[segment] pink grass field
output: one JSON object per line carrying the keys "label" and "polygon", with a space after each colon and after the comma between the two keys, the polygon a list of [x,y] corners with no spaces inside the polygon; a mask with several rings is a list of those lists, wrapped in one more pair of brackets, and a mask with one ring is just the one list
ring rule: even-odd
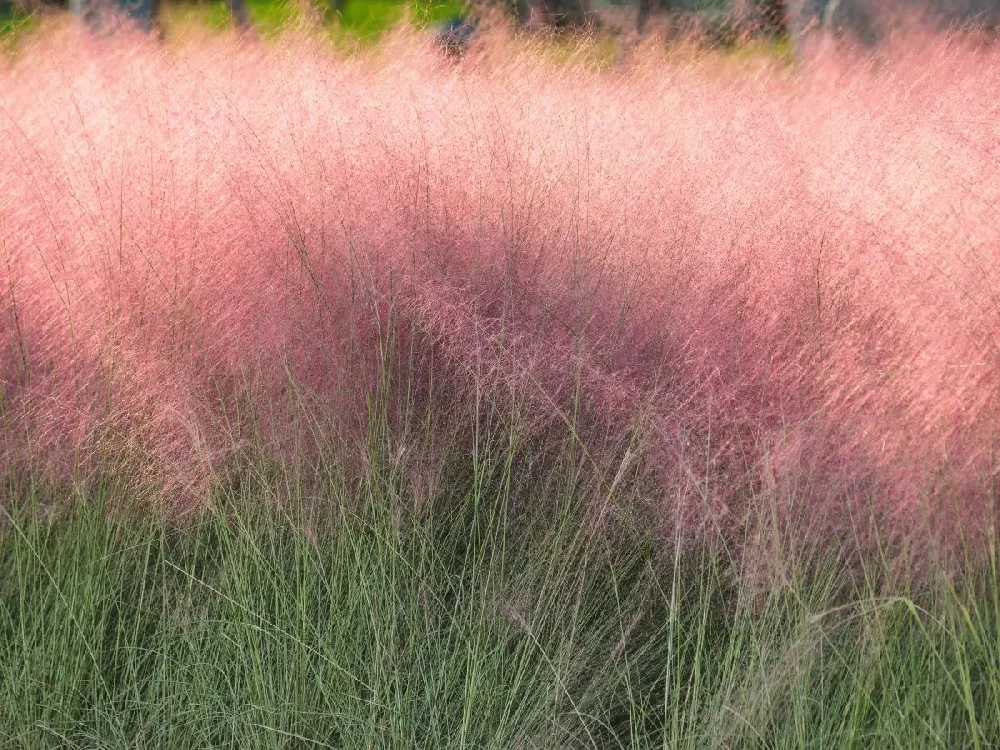
{"label": "pink grass field", "polygon": [[494,37],[477,58],[451,65],[415,35],[390,40],[377,56],[345,58],[322,46],[292,39],[266,46],[224,38],[168,47],[128,40],[99,43],[62,31],[32,39],[0,69],[0,383],[4,395],[0,465],[82,483],[119,471],[140,495],[180,509],[204,503],[227,460],[252,440],[279,461],[308,461],[326,435],[363,434],[363,407],[391,330],[436,408],[468,416],[488,388],[492,408],[526,414],[526,431],[571,421],[594,456],[638,435],[653,502],[676,508],[679,501],[734,516],[761,497],[831,510],[864,501],[901,529],[933,517],[977,529],[994,514],[1000,380],[1000,52],[952,37],[898,41],[869,61],[827,55],[798,68],[638,51],[628,63],[607,69],[553,59]]}

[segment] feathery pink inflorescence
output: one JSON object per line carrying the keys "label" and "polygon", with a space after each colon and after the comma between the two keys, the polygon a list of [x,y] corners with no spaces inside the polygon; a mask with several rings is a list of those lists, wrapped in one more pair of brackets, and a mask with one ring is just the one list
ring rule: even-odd
{"label": "feathery pink inflorescence", "polygon": [[1000,382],[1000,116],[1000,53],[944,37],[882,50],[876,62],[828,57],[793,72],[778,65],[738,68],[647,55],[610,71],[554,62],[529,50],[445,65],[419,39],[401,39],[377,59],[347,59],[302,41],[262,47],[229,39],[170,47],[49,35],[32,43],[0,73],[0,380],[4,393],[4,463],[25,462],[66,477],[120,465],[144,488],[173,503],[204,497],[237,442],[244,398],[276,456],[304,448],[290,430],[304,397],[347,422],[363,399],[361,371],[390,309],[448,369],[452,400],[471,398],[477,382],[502,383],[546,419],[564,414],[578,388],[594,435],[619,435],[643,423],[645,457],[661,483],[664,504],[696,492],[725,511],[759,492],[807,495],[818,503],[873,496],[887,515],[904,518],[930,501],[968,520],[985,514],[997,467],[994,446]]}

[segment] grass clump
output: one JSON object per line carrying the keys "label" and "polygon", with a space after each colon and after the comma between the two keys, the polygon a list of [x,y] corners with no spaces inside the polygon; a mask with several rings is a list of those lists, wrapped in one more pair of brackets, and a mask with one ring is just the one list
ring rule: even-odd
{"label": "grass clump", "polygon": [[993,163],[996,52],[950,38],[892,52],[877,64],[831,55],[808,67],[715,68],[645,48],[615,65],[584,65],[595,45],[567,58],[495,34],[461,61],[447,61],[423,39],[399,34],[377,56],[343,56],[300,37],[260,46],[222,34],[174,48],[134,38],[88,39],[56,32],[27,43],[16,65],[0,69],[0,215],[0,565],[0,746],[445,746],[994,746],[1000,739],[996,501],[998,174]]}
{"label": "grass clump", "polygon": [[[47,490],[22,485],[19,510],[5,512],[0,548],[5,575],[0,585],[0,737],[5,747],[281,747],[764,746],[840,747],[991,746],[999,739],[996,558],[992,555],[957,574],[916,581],[855,552],[847,576],[844,553],[818,543],[800,558],[784,554],[782,575],[763,578],[741,551],[709,537],[675,538],[670,546],[636,531],[600,532],[567,494],[557,512],[517,513],[512,506],[507,471],[518,459],[493,445],[451,478],[451,485],[417,509],[393,476],[372,471],[351,491],[331,481],[327,496],[284,507],[261,500],[288,490],[264,486],[251,466],[243,482],[230,482],[209,509],[181,526],[144,516],[101,512],[117,490],[94,489],[61,513],[44,513]],[[553,487],[572,485],[574,477],[549,477]]]}

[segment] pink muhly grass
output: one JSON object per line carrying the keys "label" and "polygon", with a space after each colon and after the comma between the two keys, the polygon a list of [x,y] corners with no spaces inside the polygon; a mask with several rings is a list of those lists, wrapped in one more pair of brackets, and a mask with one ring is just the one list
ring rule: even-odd
{"label": "pink muhly grass", "polygon": [[[301,41],[263,47],[223,39],[180,48],[86,42],[56,33],[34,41],[0,75],[0,324],[5,463],[85,480],[119,468],[138,493],[181,508],[204,501],[228,460],[251,438],[280,460],[314,462],[326,431],[362,434],[366,393],[377,381],[388,324],[417,355],[414,379],[432,358],[446,387],[435,394],[455,415],[468,414],[485,383],[501,411],[520,403],[536,433],[568,423],[594,456],[614,449],[624,434],[641,434],[642,462],[662,511],[741,517],[752,498],[803,499],[820,513],[860,498],[905,528],[929,509],[938,521],[986,519],[994,480],[1000,312],[998,53],[940,37],[913,49],[898,43],[875,64],[830,57],[796,72],[769,65],[751,72],[643,55],[607,72],[547,60],[528,49],[455,66],[440,62],[418,39],[402,38],[380,59],[346,59]],[[317,417],[326,427],[302,428],[304,412]]]}

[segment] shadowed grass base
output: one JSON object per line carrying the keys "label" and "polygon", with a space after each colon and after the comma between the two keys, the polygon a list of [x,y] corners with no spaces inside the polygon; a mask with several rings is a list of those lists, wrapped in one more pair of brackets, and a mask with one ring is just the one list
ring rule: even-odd
{"label": "shadowed grass base", "polygon": [[183,526],[103,512],[116,492],[98,489],[57,519],[42,510],[50,490],[7,485],[27,501],[0,529],[0,742],[3,747],[622,747],[986,747],[1000,740],[997,566],[983,562],[963,578],[907,584],[904,576],[858,562],[849,576],[833,557],[785,553],[785,574],[763,587],[748,583],[745,569],[722,545],[684,542],[665,558],[637,533],[597,534],[573,509],[571,482],[554,476],[546,514],[512,516],[508,461],[469,460],[463,489],[414,509],[397,481],[374,471],[349,491],[331,482],[329,503],[282,512],[254,473],[219,493],[217,505]]}

